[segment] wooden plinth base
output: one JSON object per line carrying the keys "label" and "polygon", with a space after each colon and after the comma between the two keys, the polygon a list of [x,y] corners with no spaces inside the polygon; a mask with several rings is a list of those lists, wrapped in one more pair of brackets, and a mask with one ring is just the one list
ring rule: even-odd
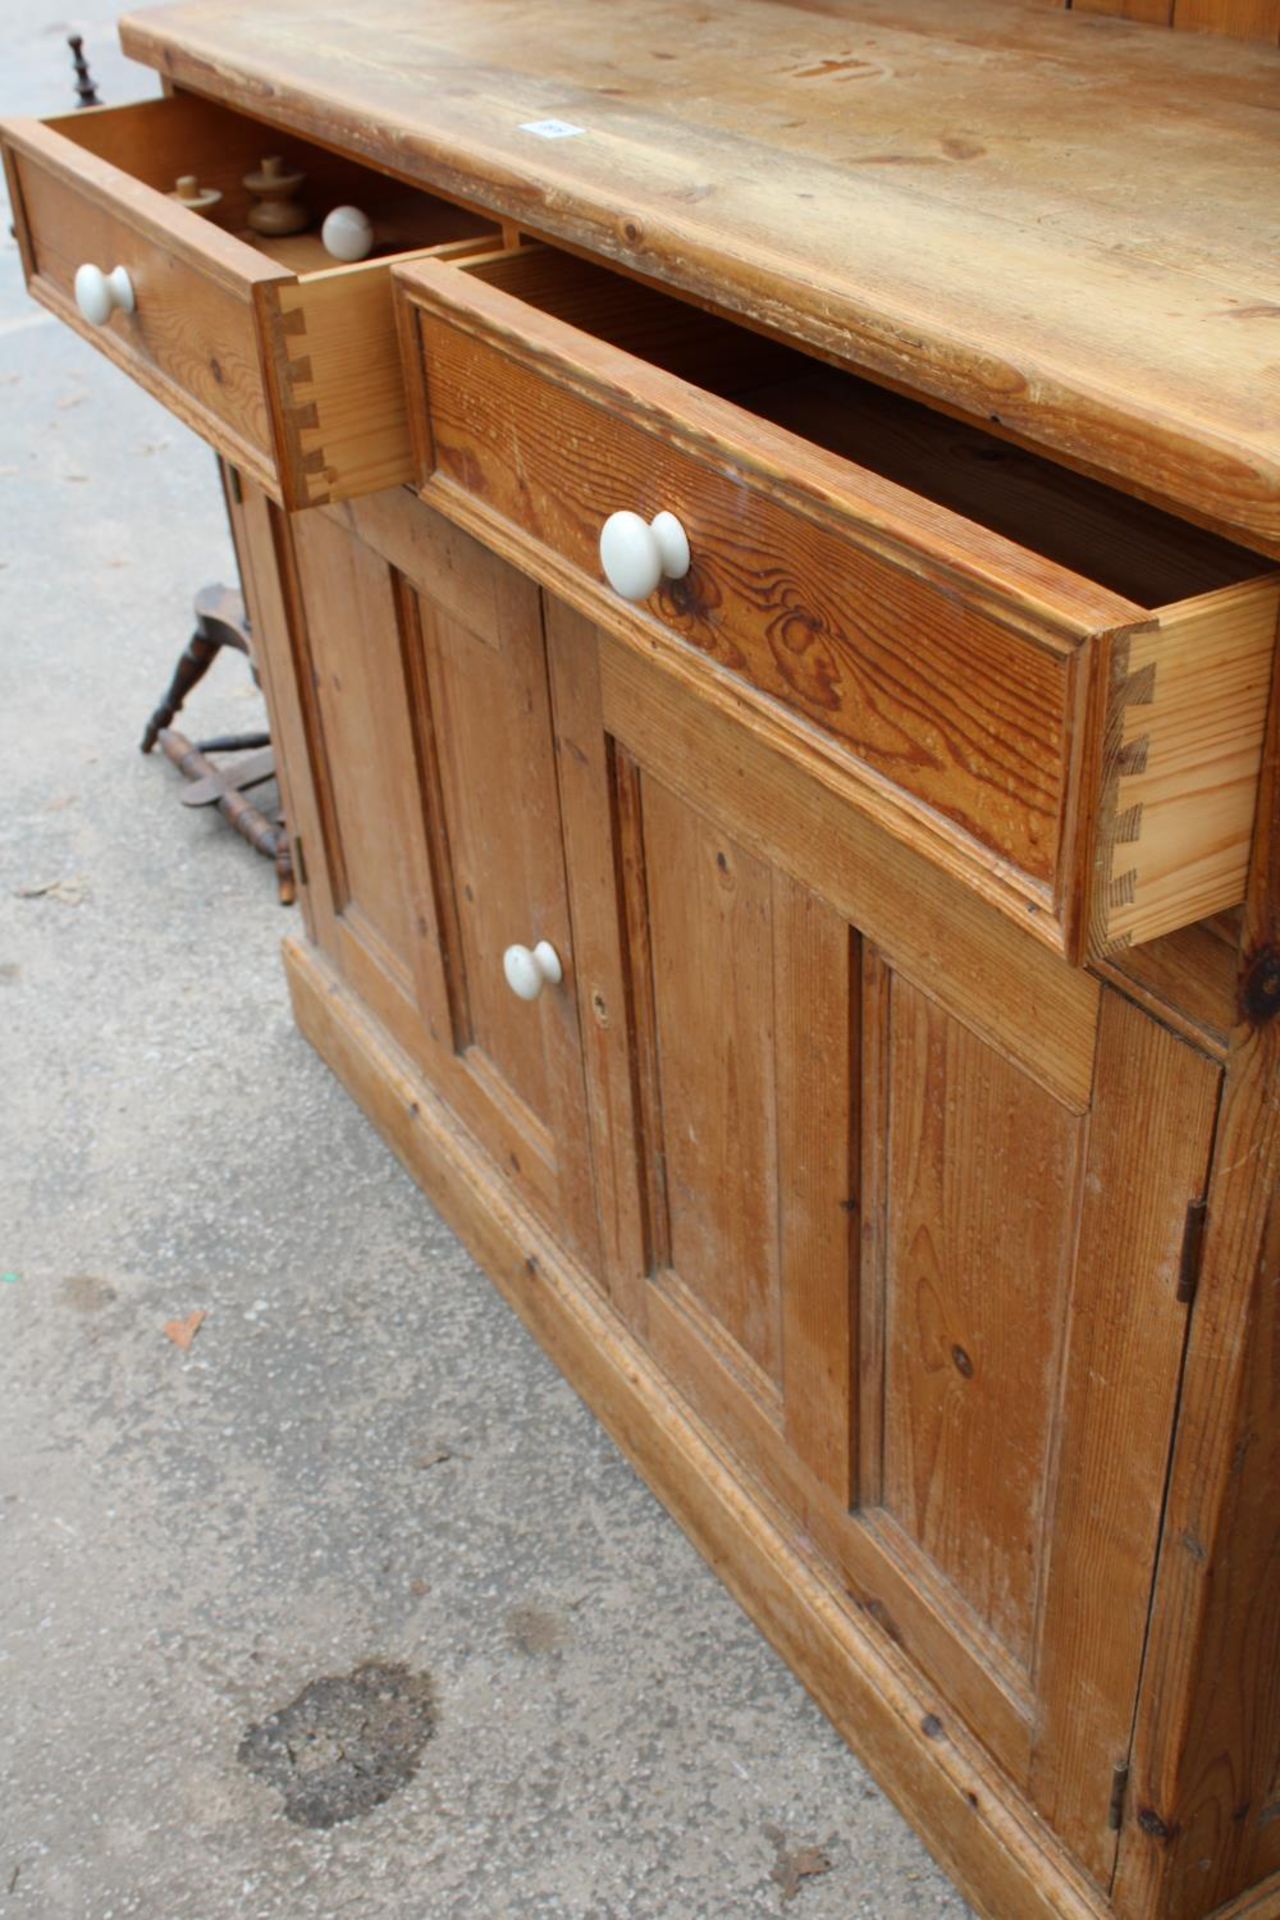
{"label": "wooden plinth base", "polygon": [[803,1552],[784,1516],[738,1477],[582,1272],[512,1196],[498,1171],[314,949],[292,938],[283,949],[298,1025],[624,1452],[980,1912],[996,1920],[1084,1920],[1113,1911],[1081,1877],[1042,1824],[870,1619],[860,1615]]}

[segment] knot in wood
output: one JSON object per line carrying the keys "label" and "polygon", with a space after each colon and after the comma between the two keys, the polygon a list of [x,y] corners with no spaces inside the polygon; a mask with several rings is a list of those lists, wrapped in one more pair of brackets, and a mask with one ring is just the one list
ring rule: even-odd
{"label": "knot in wood", "polygon": [[1280,1010],[1280,953],[1275,946],[1268,944],[1255,950],[1246,961],[1240,981],[1239,998],[1242,1016],[1255,1031],[1270,1022]]}

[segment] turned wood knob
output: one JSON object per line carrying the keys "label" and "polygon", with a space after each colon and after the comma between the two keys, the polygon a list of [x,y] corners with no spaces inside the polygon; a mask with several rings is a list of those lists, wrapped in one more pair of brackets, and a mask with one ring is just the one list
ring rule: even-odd
{"label": "turned wood knob", "polygon": [[639,514],[629,511],[611,513],[601,529],[599,547],[601,566],[612,588],[628,601],[642,601],[654,592],[663,578],[680,579],[688,573],[692,561],[686,532],[674,514],[662,510],[648,524]]}
{"label": "turned wood knob", "polygon": [[503,958],[504,973],[509,987],[520,999],[531,1002],[538,998],[546,985],[557,985],[563,980],[563,970],[558,954],[549,941],[541,940],[533,949],[517,944],[506,949]]}
{"label": "turned wood knob", "polygon": [[372,222],[361,209],[348,205],[343,205],[333,209],[324,219],[321,230],[321,238],[326,251],[337,260],[351,263],[365,259],[373,248],[375,236]]}
{"label": "turned wood knob", "polygon": [[137,306],[134,291],[127,269],[118,266],[106,274],[97,266],[86,263],[77,268],[74,281],[75,300],[81,315],[94,326],[105,326],[115,311],[132,314]]}
{"label": "turned wood knob", "polygon": [[287,236],[304,230],[310,221],[307,209],[294,197],[306,178],[302,171],[289,169],[280,155],[263,158],[260,169],[244,176],[243,184],[256,199],[246,215],[248,225],[253,231],[269,236]]}

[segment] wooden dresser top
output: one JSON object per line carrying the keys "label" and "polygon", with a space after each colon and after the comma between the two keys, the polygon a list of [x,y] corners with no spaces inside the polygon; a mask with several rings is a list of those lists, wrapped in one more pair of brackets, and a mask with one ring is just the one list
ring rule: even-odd
{"label": "wooden dresser top", "polygon": [[1280,50],[1005,0],[420,0],[374,0],[350,10],[310,0],[191,0],[127,16],[120,31],[126,52],[187,86],[519,220],[527,229],[621,263],[1041,447],[1271,554],[1280,554]]}

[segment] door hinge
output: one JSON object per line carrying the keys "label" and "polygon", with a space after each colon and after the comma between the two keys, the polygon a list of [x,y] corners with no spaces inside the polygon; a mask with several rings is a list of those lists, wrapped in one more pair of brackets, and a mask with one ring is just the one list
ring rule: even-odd
{"label": "door hinge", "polygon": [[235,466],[228,462],[226,466],[226,470],[231,498],[234,504],[243,505],[243,488],[240,472]]}
{"label": "door hinge", "polygon": [[293,843],[294,849],[294,868],[299,884],[305,888],[308,884],[308,879],[302,837],[296,836]]}
{"label": "door hinge", "polygon": [[1177,1302],[1188,1304],[1193,1303],[1199,1279],[1207,1211],[1207,1200],[1202,1198],[1189,1204],[1186,1214],[1176,1293]]}
{"label": "door hinge", "polygon": [[1129,1781],[1130,1767],[1128,1761],[1113,1767],[1111,1791],[1108,1814],[1108,1829],[1113,1832],[1121,1831],[1124,1805]]}

